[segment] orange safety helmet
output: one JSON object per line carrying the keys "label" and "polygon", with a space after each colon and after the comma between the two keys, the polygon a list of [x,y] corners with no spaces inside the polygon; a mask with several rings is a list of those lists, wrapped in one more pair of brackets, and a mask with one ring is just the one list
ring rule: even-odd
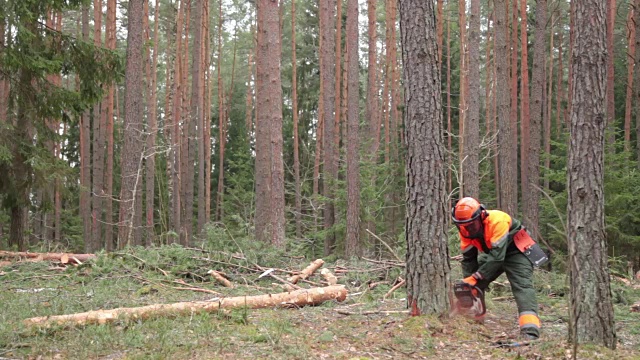
{"label": "orange safety helmet", "polygon": [[476,238],[482,235],[483,226],[482,222],[487,215],[486,210],[482,204],[481,204],[475,199],[471,197],[464,197],[458,201],[452,210],[452,218],[454,223],[458,228],[462,235],[468,238]]}

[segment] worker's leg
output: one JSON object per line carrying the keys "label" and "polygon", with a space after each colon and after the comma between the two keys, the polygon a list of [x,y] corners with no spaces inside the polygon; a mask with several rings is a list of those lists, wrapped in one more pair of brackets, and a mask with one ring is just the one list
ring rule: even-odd
{"label": "worker's leg", "polygon": [[533,283],[532,279],[533,273],[533,267],[531,263],[520,251],[515,252],[511,252],[505,257],[504,269],[511,286],[512,292],[516,301],[519,313],[519,322],[521,333],[537,338],[540,333],[540,321],[537,314],[538,308],[535,289],[533,287]]}

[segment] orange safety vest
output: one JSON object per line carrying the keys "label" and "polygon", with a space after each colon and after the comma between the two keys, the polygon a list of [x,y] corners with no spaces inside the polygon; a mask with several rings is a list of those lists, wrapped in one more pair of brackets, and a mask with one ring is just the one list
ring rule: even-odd
{"label": "orange safety vest", "polygon": [[[489,252],[492,248],[501,246],[505,242],[509,240],[509,235],[513,221],[511,217],[505,212],[498,210],[487,210],[488,215],[483,221],[484,234],[483,238],[467,238],[460,234],[461,246],[462,254],[470,250],[474,247],[483,252]],[[514,225],[520,226],[519,221]]]}

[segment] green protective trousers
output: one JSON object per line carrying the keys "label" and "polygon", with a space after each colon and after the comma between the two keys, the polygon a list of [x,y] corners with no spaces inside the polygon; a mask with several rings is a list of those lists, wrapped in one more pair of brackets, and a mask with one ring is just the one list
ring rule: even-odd
{"label": "green protective trousers", "polygon": [[[511,243],[507,247],[502,264],[495,272],[488,274],[486,278],[478,281],[477,285],[481,290],[485,291],[489,284],[498,278],[502,273],[506,273],[507,278],[510,283],[512,292],[515,299],[520,317],[520,326],[522,332],[539,337],[540,333],[540,325],[537,316],[538,306],[535,290],[533,286],[533,266],[530,260],[515,247],[515,244]],[[468,255],[462,263],[464,277],[469,276],[491,258],[491,255],[480,252],[477,256],[477,261],[468,261],[472,259]],[[523,324],[523,319],[530,319],[528,315],[534,315],[536,320],[532,323],[526,321]]]}

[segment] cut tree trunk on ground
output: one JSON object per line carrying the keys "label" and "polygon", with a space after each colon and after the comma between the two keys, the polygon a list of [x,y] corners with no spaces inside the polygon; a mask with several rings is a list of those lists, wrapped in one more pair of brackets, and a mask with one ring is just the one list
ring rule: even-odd
{"label": "cut tree trunk on ground", "polygon": [[332,286],[299,290],[290,292],[252,296],[244,296],[220,299],[216,301],[201,301],[183,302],[168,304],[156,304],[133,308],[120,308],[108,310],[99,310],[73,314],[52,316],[35,317],[24,320],[24,324],[28,326],[50,327],[55,326],[79,326],[91,324],[104,324],[111,323],[117,320],[145,320],[151,318],[164,316],[169,317],[205,312],[214,312],[220,309],[247,308],[256,309],[274,307],[301,307],[309,305],[315,305],[334,299],[340,302],[345,300],[347,295],[347,289],[341,285]]}
{"label": "cut tree trunk on ground", "polygon": [[338,280],[336,276],[333,274],[332,274],[330,270],[325,268],[321,270],[321,275],[322,275],[329,285],[336,285]]}
{"label": "cut tree trunk on ground", "polygon": [[293,276],[288,279],[288,281],[294,284],[295,284],[301,279],[305,279],[312,275],[312,274],[324,264],[324,260],[320,259],[318,259],[314,261],[308,266],[299,274]]}
{"label": "cut tree trunk on ground", "polygon": [[226,287],[231,288],[233,288],[234,287],[232,283],[221,274],[218,272],[214,270],[209,270],[208,273],[209,274],[213,277],[219,282]]}
{"label": "cut tree trunk on ground", "polygon": [[36,261],[59,261],[64,264],[72,263],[73,264],[80,264],[89,260],[96,258],[96,254],[84,254],[62,253],[41,253],[19,252],[0,251],[0,258],[25,258],[32,259]]}

